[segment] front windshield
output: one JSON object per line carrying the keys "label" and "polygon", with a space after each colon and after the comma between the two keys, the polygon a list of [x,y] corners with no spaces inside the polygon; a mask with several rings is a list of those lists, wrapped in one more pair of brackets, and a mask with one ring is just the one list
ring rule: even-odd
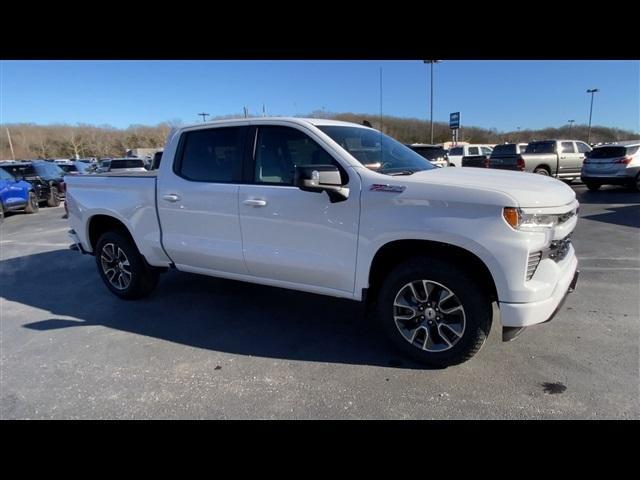
{"label": "front windshield", "polygon": [[379,173],[388,174],[410,174],[418,171],[429,170],[437,168],[426,159],[403,144],[375,130],[366,128],[342,126],[319,126],[317,127],[335,141],[366,167]]}
{"label": "front windshield", "polygon": [[64,176],[64,171],[57,165],[52,163],[38,162],[33,164],[35,169],[39,176],[46,178],[58,178]]}

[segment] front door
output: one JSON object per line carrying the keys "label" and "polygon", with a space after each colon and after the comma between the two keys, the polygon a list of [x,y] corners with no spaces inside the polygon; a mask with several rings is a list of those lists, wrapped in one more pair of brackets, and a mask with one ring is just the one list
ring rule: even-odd
{"label": "front door", "polygon": [[[301,130],[283,126],[258,126],[253,154],[247,174],[251,176],[249,184],[240,185],[239,198],[240,217],[244,254],[248,270],[254,276],[330,289],[352,292],[354,287],[359,215],[360,179],[353,171],[347,175],[346,170],[318,143]],[[331,203],[327,193],[305,192],[293,186],[294,165],[318,165],[335,164],[341,169],[344,184],[351,190],[347,201]]]}

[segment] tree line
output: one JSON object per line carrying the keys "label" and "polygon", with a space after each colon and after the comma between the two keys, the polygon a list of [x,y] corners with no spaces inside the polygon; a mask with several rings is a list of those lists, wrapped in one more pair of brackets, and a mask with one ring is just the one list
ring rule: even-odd
{"label": "tree line", "polygon": [[[98,126],[85,124],[69,125],[60,124],[42,125],[25,123],[17,124],[1,124],[0,159],[12,159],[9,141],[10,136],[15,159],[111,157],[124,156],[128,148],[159,148],[163,147],[171,128],[181,124],[178,120],[153,126],[133,125],[125,129],[120,129],[107,125]],[[352,122],[361,124],[366,120],[374,127],[404,143],[428,143],[430,135],[430,122],[421,119],[353,113],[328,113],[317,111],[306,116],[321,117]],[[476,127],[461,127],[458,141],[492,144],[507,142],[525,142],[555,138],[569,138],[587,141],[588,128],[585,124],[555,128],[506,132]],[[591,143],[637,139],[640,135],[631,131],[594,125],[591,130]],[[434,121],[434,143],[442,143],[451,140],[451,131],[447,123]],[[244,117],[239,114],[219,117],[215,119]]]}

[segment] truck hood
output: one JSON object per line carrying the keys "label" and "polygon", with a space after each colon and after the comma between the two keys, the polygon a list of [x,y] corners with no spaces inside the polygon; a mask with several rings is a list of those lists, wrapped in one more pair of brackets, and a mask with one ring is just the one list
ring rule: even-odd
{"label": "truck hood", "polygon": [[500,192],[514,198],[520,207],[553,207],[567,205],[575,199],[575,192],[567,185],[561,181],[554,178],[532,173],[516,172],[469,167],[465,168],[449,167],[417,172],[407,177],[399,177],[422,183],[430,183],[456,186],[466,188]]}

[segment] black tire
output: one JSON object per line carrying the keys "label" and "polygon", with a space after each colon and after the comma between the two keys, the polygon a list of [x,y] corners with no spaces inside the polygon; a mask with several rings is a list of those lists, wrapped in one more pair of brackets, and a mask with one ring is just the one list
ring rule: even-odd
{"label": "black tire", "polygon": [[546,176],[550,176],[550,171],[545,167],[536,167],[533,173],[542,175]]}
{"label": "black tire", "polygon": [[585,182],[586,187],[591,191],[596,191],[600,189],[601,185],[602,184],[592,183],[587,183]]}
{"label": "black tire", "polygon": [[632,190],[636,192],[640,192],[640,173],[636,175],[635,179],[631,182],[629,186],[631,189]]}
{"label": "black tire", "polygon": [[[481,348],[489,334],[492,321],[492,302],[479,281],[456,265],[432,258],[414,258],[399,265],[389,273],[378,293],[376,303],[372,307],[374,317],[390,339],[399,349],[418,362],[437,367],[445,367],[465,362],[474,356]],[[407,284],[417,280],[429,280],[440,284],[448,289],[454,294],[453,301],[459,302],[463,308],[465,324],[460,337],[449,349],[439,352],[430,352],[413,344],[401,334],[394,318],[395,309],[394,304],[396,297]],[[440,334],[434,334],[434,339]]]}
{"label": "black tire", "polygon": [[60,200],[58,191],[57,187],[53,186],[51,186],[49,198],[47,200],[47,206],[50,207],[58,207],[60,204]]}
{"label": "black tire", "polygon": [[[154,289],[157,284],[159,276],[158,270],[148,266],[132,240],[126,235],[119,231],[105,232],[98,240],[95,252],[96,262],[100,276],[109,290],[120,298],[128,300],[139,299],[148,296]],[[129,263],[128,267],[130,275],[128,284],[123,288],[116,288],[103,268],[103,258],[118,258],[118,249],[124,253],[124,257]],[[112,279],[117,275],[122,278],[122,284],[126,283],[126,276],[109,272]],[[112,251],[116,255],[111,255]]]}
{"label": "black tire", "polygon": [[1,224],[4,220],[4,205],[3,207],[1,200],[0,203],[0,222]]}
{"label": "black tire", "polygon": [[24,210],[27,214],[37,213],[39,210],[39,203],[36,194],[33,192],[29,192],[29,195],[27,205]]}

